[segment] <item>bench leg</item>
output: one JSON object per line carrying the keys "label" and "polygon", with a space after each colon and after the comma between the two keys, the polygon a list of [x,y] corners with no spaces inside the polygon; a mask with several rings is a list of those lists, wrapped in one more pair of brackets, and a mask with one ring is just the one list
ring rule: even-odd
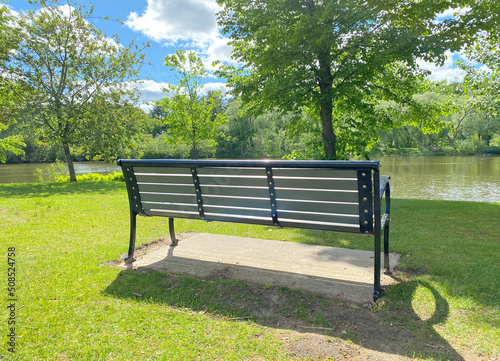
{"label": "bench leg", "polygon": [[380,237],[377,242],[377,237],[375,237],[375,253],[374,257],[375,257],[374,281],[374,285],[373,300],[374,302],[378,300],[381,296],[382,292],[380,278],[381,277],[380,273],[380,260],[381,256],[380,247]]}
{"label": "bench leg", "polygon": [[171,241],[172,245],[174,246],[178,245],[178,240],[175,235],[174,222],[174,218],[169,218],[169,229]]}
{"label": "bench leg", "polygon": [[380,229],[378,226],[375,230],[374,239],[375,243],[374,266],[374,285],[373,302],[377,301],[382,295],[381,280],[381,238]]}
{"label": "bench leg", "polygon": [[131,209],[130,230],[130,238],[128,254],[126,258],[125,257],[125,262],[126,264],[130,264],[134,262],[135,260],[133,256],[134,256],[135,245],[136,235],[136,218],[137,214],[132,210]]}
{"label": "bench leg", "polygon": [[389,262],[389,222],[387,222],[384,228],[384,274],[389,275],[393,274],[392,273]]}

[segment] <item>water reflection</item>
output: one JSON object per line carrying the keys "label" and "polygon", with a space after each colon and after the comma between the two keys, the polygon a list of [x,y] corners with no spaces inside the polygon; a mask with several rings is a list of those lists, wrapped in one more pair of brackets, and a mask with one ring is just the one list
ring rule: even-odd
{"label": "water reflection", "polygon": [[449,156],[437,157],[428,157],[411,156],[407,157],[385,157],[379,158],[382,165],[381,172],[382,174],[391,176],[391,192],[395,198],[409,198],[476,201],[487,202],[500,202],[500,157],[453,157]]}

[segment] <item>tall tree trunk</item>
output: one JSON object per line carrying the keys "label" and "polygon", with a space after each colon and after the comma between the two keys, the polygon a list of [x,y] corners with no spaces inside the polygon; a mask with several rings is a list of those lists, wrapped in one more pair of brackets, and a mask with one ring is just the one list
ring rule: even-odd
{"label": "tall tree trunk", "polygon": [[333,102],[332,98],[333,88],[333,77],[331,71],[330,53],[326,51],[321,51],[318,57],[320,74],[318,81],[320,89],[321,98],[320,103],[321,108],[320,111],[320,116],[322,128],[322,140],[326,159],[330,159],[332,160],[337,159],[336,144],[336,135],[333,129],[332,115],[333,109]]}
{"label": "tall tree trunk", "polygon": [[76,175],[72,158],[70,150],[69,145],[65,140],[63,143],[63,145],[65,154],[68,168],[69,173],[70,177],[70,181],[75,182],[76,182]]}
{"label": "tall tree trunk", "polygon": [[192,141],[192,146],[190,152],[190,158],[193,159],[197,159],[199,155],[198,148],[197,150],[197,145],[195,140]]}
{"label": "tall tree trunk", "polygon": [[321,108],[320,115],[322,127],[322,137],[324,150],[326,159],[334,160],[337,159],[336,148],[336,135],[333,130],[332,113],[332,100],[323,98],[321,102]]}
{"label": "tall tree trunk", "polygon": [[192,134],[191,136],[192,146],[190,152],[190,158],[192,159],[196,159],[198,158],[197,139],[196,128],[193,121],[191,121],[191,130]]}

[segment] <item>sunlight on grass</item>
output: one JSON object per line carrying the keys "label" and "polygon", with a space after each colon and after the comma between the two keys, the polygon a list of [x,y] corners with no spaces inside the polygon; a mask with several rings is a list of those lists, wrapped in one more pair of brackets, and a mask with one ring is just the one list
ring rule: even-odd
{"label": "sunlight on grass", "polygon": [[434,298],[432,292],[427,288],[421,285],[419,285],[416,289],[412,297],[411,303],[414,311],[417,316],[423,321],[428,321],[432,317],[436,310],[436,306]]}

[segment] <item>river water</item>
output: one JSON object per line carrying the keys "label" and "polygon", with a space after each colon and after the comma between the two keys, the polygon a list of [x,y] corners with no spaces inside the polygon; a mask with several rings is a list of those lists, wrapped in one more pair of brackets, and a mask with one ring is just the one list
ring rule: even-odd
{"label": "river water", "polygon": [[[0,164],[0,183],[28,183],[37,182],[38,177],[37,174],[37,169],[41,169],[44,174],[44,181],[48,181],[49,175],[49,169],[52,165],[48,163],[26,163],[22,164]],[[97,173],[106,174],[113,171],[121,171],[121,168],[114,164],[110,164],[103,162],[75,162],[74,165],[76,174],[80,175],[88,173]]]}
{"label": "river water", "polygon": [[494,156],[437,156],[433,157],[416,156],[392,157],[380,158],[382,175],[391,175],[391,197],[400,198],[455,200],[489,202],[500,202],[500,157]]}
{"label": "river water", "polygon": [[[461,156],[438,156],[434,157],[414,156],[406,156],[404,157],[382,157],[377,159],[382,163],[381,174],[391,176],[391,196],[395,198],[407,198],[453,200],[489,202],[500,202],[500,157],[490,156],[485,157]],[[11,183],[36,182],[37,178],[36,173],[37,168],[47,171],[49,164],[0,164],[0,183]],[[114,164],[108,164],[101,162],[76,162],[75,169],[77,174],[94,173],[107,173],[113,171],[120,171],[119,167]]]}

